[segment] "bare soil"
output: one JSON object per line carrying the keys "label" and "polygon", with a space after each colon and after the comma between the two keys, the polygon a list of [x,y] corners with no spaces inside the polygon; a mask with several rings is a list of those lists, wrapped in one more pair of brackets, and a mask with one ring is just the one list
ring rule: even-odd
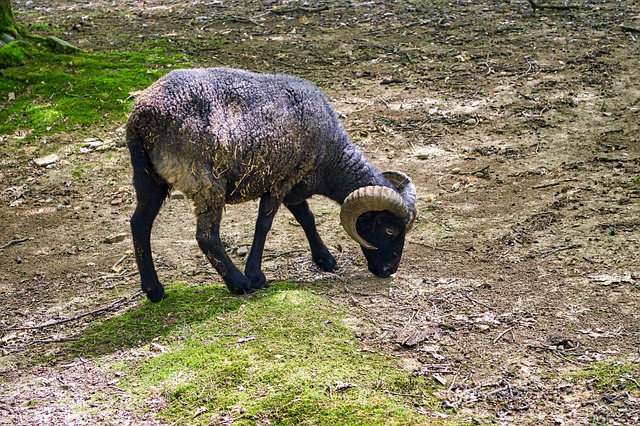
{"label": "bare soil", "polygon": [[[399,358],[409,371],[443,383],[442,407],[432,415],[503,424],[639,424],[639,394],[625,388],[640,380],[640,238],[639,49],[640,5],[632,0],[546,1],[535,11],[529,1],[415,1],[298,3],[274,1],[95,1],[12,2],[19,18],[27,24],[51,23],[67,40],[86,50],[134,50],[159,45],[181,50],[192,60],[188,66],[225,66],[292,73],[315,82],[329,97],[354,139],[380,169],[400,169],[412,177],[418,189],[419,218],[409,237],[401,268],[393,280],[376,279],[368,273],[361,251],[339,228],[338,207],[319,197],[312,200],[322,236],[337,255],[341,269],[335,274],[322,273],[312,264],[303,233],[286,211],[281,212],[267,241],[265,267],[268,279],[319,283],[324,295],[349,309],[361,346]],[[85,137],[67,133],[50,139],[64,145],[55,164],[39,168],[31,160],[38,154],[28,147],[17,156],[2,155],[0,174],[0,327],[37,327],[0,332],[0,424],[52,424],[63,417],[68,424],[108,423],[125,419],[135,424],[161,424],[158,420],[115,408],[118,417],[108,419],[100,412],[78,412],[98,390],[106,391],[111,377],[89,361],[60,359],[61,344],[109,313],[141,302],[127,223],[134,204],[127,151],[122,144],[122,124],[92,129],[101,147],[79,149]],[[194,243],[195,226],[189,202],[177,196],[168,201],[156,223],[153,244],[162,281],[181,279],[195,285],[219,280]],[[250,244],[257,203],[227,207],[223,233],[239,264],[243,245]],[[620,374],[613,386],[599,388],[596,381],[573,376],[600,363],[632,365],[633,373]],[[102,308],[106,309],[52,328],[38,326]],[[49,355],[51,364],[32,366],[29,359]],[[29,405],[36,398],[46,404]]]}

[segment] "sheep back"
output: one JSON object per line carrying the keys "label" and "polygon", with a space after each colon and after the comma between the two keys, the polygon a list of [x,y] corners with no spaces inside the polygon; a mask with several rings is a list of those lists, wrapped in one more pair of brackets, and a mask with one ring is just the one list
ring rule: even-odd
{"label": "sheep back", "polygon": [[344,131],[329,103],[316,87],[306,81],[286,75],[259,74],[235,69],[214,68],[206,69],[175,70],[160,79],[136,98],[127,127],[129,144],[133,138],[141,141],[156,173],[170,185],[182,191],[196,201],[196,208],[207,208],[210,200],[233,203],[256,198],[267,192],[282,198],[310,172],[317,168],[338,149],[344,138]]}

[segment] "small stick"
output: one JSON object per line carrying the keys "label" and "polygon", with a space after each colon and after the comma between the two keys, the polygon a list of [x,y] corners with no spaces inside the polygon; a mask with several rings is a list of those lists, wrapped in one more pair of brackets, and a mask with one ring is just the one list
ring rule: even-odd
{"label": "small stick", "polygon": [[505,334],[511,331],[513,327],[509,327],[497,336],[493,341],[494,344],[498,342]]}
{"label": "small stick", "polygon": [[475,171],[469,172],[459,172],[460,175],[474,175],[478,173],[483,173],[487,171],[490,167],[489,164],[481,169]]}
{"label": "small stick", "polygon": [[0,247],[0,249],[5,249],[10,247],[16,244],[24,242],[30,240],[34,239],[32,238],[23,238],[19,239],[16,239],[12,240]]}
{"label": "small stick", "polygon": [[540,0],[537,2],[533,0],[528,0],[528,1],[534,9],[551,9],[560,10],[579,9],[583,7],[581,5],[571,4],[542,4],[542,1]]}
{"label": "small stick", "polygon": [[470,295],[470,291],[469,293],[465,293],[465,295],[472,303],[481,305],[482,306],[488,309],[494,309],[494,308],[487,304],[480,301],[473,299]]}
{"label": "small stick", "polygon": [[564,246],[549,250],[540,253],[541,256],[545,257],[551,254],[553,254],[562,251],[569,250],[582,247],[580,244],[576,244],[568,246]]}
{"label": "small stick", "polygon": [[117,271],[117,267],[127,258],[127,255],[123,255],[119,260],[117,260],[111,268],[111,270],[115,272]]}
{"label": "small stick", "polygon": [[414,244],[426,247],[435,250],[449,252],[456,252],[465,253],[469,254],[468,250],[460,249],[445,248],[437,247],[424,243],[410,240],[408,240],[408,242]]}
{"label": "small stick", "polygon": [[572,360],[564,356],[557,350],[552,350],[552,353],[556,354],[558,356],[566,361],[576,365],[584,365],[586,364],[576,361]]}
{"label": "small stick", "polygon": [[276,258],[284,256],[295,253],[305,252],[307,250],[301,249],[295,249],[291,250],[279,253],[271,254],[265,254],[263,258]]}
{"label": "small stick", "polygon": [[629,32],[633,32],[640,33],[640,28],[620,24],[619,27],[621,30]]}
{"label": "small stick", "polygon": [[569,179],[564,179],[562,180],[544,183],[537,185],[533,186],[532,189],[538,189],[545,188],[553,186],[556,186],[562,183],[569,182],[573,182],[577,180],[578,179],[572,178],[567,178]]}
{"label": "small stick", "polygon": [[293,6],[295,7],[275,7],[270,10],[271,13],[278,14],[284,14],[288,13],[297,12],[297,11],[310,13],[323,11],[329,9],[329,7],[325,5],[318,7]]}

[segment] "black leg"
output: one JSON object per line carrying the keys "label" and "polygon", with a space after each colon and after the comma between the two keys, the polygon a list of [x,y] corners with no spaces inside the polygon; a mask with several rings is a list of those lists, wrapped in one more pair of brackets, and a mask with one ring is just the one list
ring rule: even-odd
{"label": "black leg", "polygon": [[318,234],[313,214],[306,200],[298,204],[289,204],[285,203],[286,207],[291,211],[297,221],[302,227],[309,242],[313,261],[322,269],[326,271],[333,271],[336,267],[336,261]]}
{"label": "black leg", "polygon": [[134,186],[136,190],[137,206],[130,220],[136,261],[141,279],[141,287],[151,301],[158,302],[166,297],[163,287],[160,283],[153,262],[150,241],[150,237],[153,223],[169,191],[168,185],[157,181],[144,170],[140,171],[134,169]]}
{"label": "black leg", "polygon": [[271,228],[275,215],[280,205],[279,201],[267,193],[261,197],[252,246],[245,265],[245,274],[251,281],[254,288],[261,288],[267,286],[266,278],[261,270],[261,264],[266,237]]}
{"label": "black leg", "polygon": [[197,227],[196,238],[201,249],[205,255],[225,282],[230,292],[237,294],[251,293],[254,289],[249,279],[244,276],[233,263],[227,254],[221,241],[219,232],[220,228],[221,215],[221,211],[212,212],[198,214],[197,219]]}

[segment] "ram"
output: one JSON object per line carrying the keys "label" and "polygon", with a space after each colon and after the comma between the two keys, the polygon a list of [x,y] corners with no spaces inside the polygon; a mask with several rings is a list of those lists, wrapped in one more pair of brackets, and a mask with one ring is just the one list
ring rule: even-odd
{"label": "ram", "polygon": [[[160,301],[166,296],[153,264],[150,240],[153,223],[172,187],[180,190],[192,200],[197,220],[196,239],[199,246],[233,294],[249,293],[268,284],[260,267],[265,241],[278,208],[284,204],[303,229],[309,242],[313,261],[325,271],[335,270],[336,262],[317,232],[314,217],[306,200],[317,193],[341,204],[340,220],[348,235],[361,246],[371,272],[385,278],[396,272],[401,259],[406,234],[416,218],[415,187],[407,175],[394,171],[382,172],[366,160],[350,139],[327,100],[315,86],[303,80],[285,75],[262,74],[226,68],[174,70],[160,79],[137,97],[127,124],[126,137],[131,157],[137,204],[130,221],[137,265],[140,273],[142,289],[151,301]],[[260,198],[253,242],[242,273],[231,261],[220,239],[220,226],[225,204],[242,202]]]}

